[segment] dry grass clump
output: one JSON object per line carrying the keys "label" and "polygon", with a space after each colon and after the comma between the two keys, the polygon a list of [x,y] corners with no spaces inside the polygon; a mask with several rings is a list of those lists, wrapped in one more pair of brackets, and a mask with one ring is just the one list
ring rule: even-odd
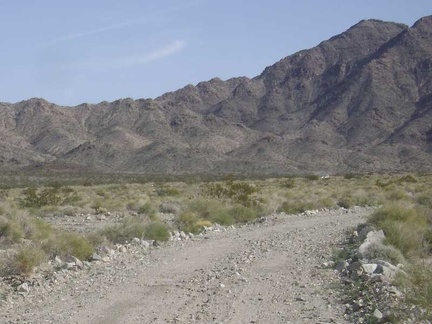
{"label": "dry grass clump", "polygon": [[104,237],[109,241],[115,243],[124,243],[134,238],[138,238],[161,241],[167,241],[169,238],[169,231],[167,226],[161,222],[153,221],[149,222],[146,218],[140,217],[125,217],[121,223],[106,227],[102,230],[98,232],[98,235]]}
{"label": "dry grass clump", "polygon": [[39,247],[31,246],[24,246],[17,251],[14,255],[8,257],[4,262],[0,268],[0,273],[2,276],[13,275],[25,275],[27,276],[31,274],[35,268],[43,262],[47,260],[47,256],[44,250]]}
{"label": "dry grass clump", "polygon": [[393,246],[400,250],[405,256],[409,256],[413,254],[422,254],[425,250],[429,250],[430,243],[426,239],[430,230],[430,224],[425,212],[417,208],[411,207],[397,203],[393,203],[384,206],[376,210],[371,216],[369,221],[384,231],[386,238],[385,243]]}
{"label": "dry grass clump", "polygon": [[72,256],[76,257],[81,260],[86,260],[92,255],[94,248],[90,240],[83,236],[75,233],[71,233],[57,232],[42,243],[43,250],[47,252],[50,257],[58,256],[63,257]]}

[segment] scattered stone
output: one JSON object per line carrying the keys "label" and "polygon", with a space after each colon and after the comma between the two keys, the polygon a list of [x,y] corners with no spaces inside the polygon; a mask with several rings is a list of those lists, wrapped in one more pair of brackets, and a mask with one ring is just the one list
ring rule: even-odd
{"label": "scattered stone", "polygon": [[18,286],[17,287],[17,292],[20,293],[29,293],[30,289],[27,283],[25,282],[23,283]]}
{"label": "scattered stone", "polygon": [[338,261],[335,267],[338,271],[346,270],[349,265],[349,263],[345,260],[341,260],[343,261]]}
{"label": "scattered stone", "polygon": [[382,313],[379,309],[375,309],[375,311],[373,313],[373,317],[379,320],[381,320],[383,318],[383,314]]}
{"label": "scattered stone", "polygon": [[100,253],[104,255],[111,255],[115,254],[115,250],[112,249],[107,246],[102,246],[100,249]]}
{"label": "scattered stone", "polygon": [[362,264],[362,267],[365,273],[369,274],[373,274],[375,271],[378,265],[373,263],[371,264]]}
{"label": "scattered stone", "polygon": [[179,235],[180,235],[180,239],[183,240],[185,240],[189,238],[185,233],[186,232],[181,231]]}
{"label": "scattered stone", "polygon": [[335,265],[334,261],[325,261],[327,262],[323,262],[322,266],[325,268],[333,268]]}
{"label": "scattered stone", "polygon": [[381,230],[377,231],[372,231],[368,232],[365,239],[363,243],[359,246],[358,251],[361,256],[365,255],[372,244],[380,244],[384,241],[385,237],[384,232]]}
{"label": "scattered stone", "polygon": [[92,261],[100,261],[102,258],[99,254],[95,253],[94,252],[90,259]]}
{"label": "scattered stone", "polygon": [[152,246],[151,242],[150,242],[146,240],[141,240],[141,243],[140,243],[142,247],[146,249],[150,248],[151,244]]}

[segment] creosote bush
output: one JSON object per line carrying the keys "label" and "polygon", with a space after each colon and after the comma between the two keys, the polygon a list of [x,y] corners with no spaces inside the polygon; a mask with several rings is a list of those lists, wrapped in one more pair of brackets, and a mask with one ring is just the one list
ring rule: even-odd
{"label": "creosote bush", "polygon": [[34,187],[30,187],[22,191],[22,196],[19,200],[20,206],[25,208],[28,207],[34,207],[38,208],[51,205],[52,206],[72,204],[78,201],[79,197],[77,193],[74,189],[67,187],[63,187],[59,185],[54,185],[40,189]]}
{"label": "creosote bush", "polygon": [[249,207],[252,206],[256,206],[260,204],[262,200],[256,197],[256,195],[258,192],[258,188],[253,184],[245,182],[235,181],[229,180],[222,183],[212,183],[206,184],[205,189],[204,189],[208,196],[219,199],[231,200],[232,203],[239,204]]}

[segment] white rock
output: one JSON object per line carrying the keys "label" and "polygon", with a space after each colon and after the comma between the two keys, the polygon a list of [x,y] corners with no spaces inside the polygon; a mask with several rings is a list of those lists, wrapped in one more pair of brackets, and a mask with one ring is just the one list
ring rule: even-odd
{"label": "white rock", "polygon": [[361,255],[365,255],[372,244],[378,244],[382,243],[385,238],[384,232],[381,230],[377,231],[371,231],[367,233],[365,241],[362,243],[358,249],[359,254]]}
{"label": "white rock", "polygon": [[17,292],[20,293],[27,293],[31,290],[30,289],[27,283],[24,283],[20,284],[17,288]]}
{"label": "white rock", "polygon": [[141,240],[141,246],[147,249],[150,248],[151,245],[149,241],[143,240]]}
{"label": "white rock", "polygon": [[377,319],[382,319],[383,317],[383,315],[380,310],[376,309],[375,310],[373,313],[373,316]]}
{"label": "white rock", "polygon": [[372,263],[370,264],[363,264],[362,267],[365,273],[369,274],[373,274],[377,267],[377,264]]}

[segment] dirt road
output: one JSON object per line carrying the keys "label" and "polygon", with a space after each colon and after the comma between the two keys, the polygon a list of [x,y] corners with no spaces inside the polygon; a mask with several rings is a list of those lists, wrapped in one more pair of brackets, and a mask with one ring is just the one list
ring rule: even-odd
{"label": "dirt road", "polygon": [[59,274],[55,282],[33,288],[28,295],[2,306],[0,313],[2,323],[204,323],[344,323],[343,306],[338,303],[336,294],[331,288],[337,277],[333,270],[323,268],[321,264],[331,258],[331,250],[335,243],[342,238],[345,230],[360,223],[371,210],[359,208],[347,212],[343,210],[320,212],[316,215],[302,216],[272,215],[262,223],[224,231],[208,233],[188,241],[171,242],[167,245],[147,250],[136,247],[125,253],[118,253],[108,262],[75,273]]}

